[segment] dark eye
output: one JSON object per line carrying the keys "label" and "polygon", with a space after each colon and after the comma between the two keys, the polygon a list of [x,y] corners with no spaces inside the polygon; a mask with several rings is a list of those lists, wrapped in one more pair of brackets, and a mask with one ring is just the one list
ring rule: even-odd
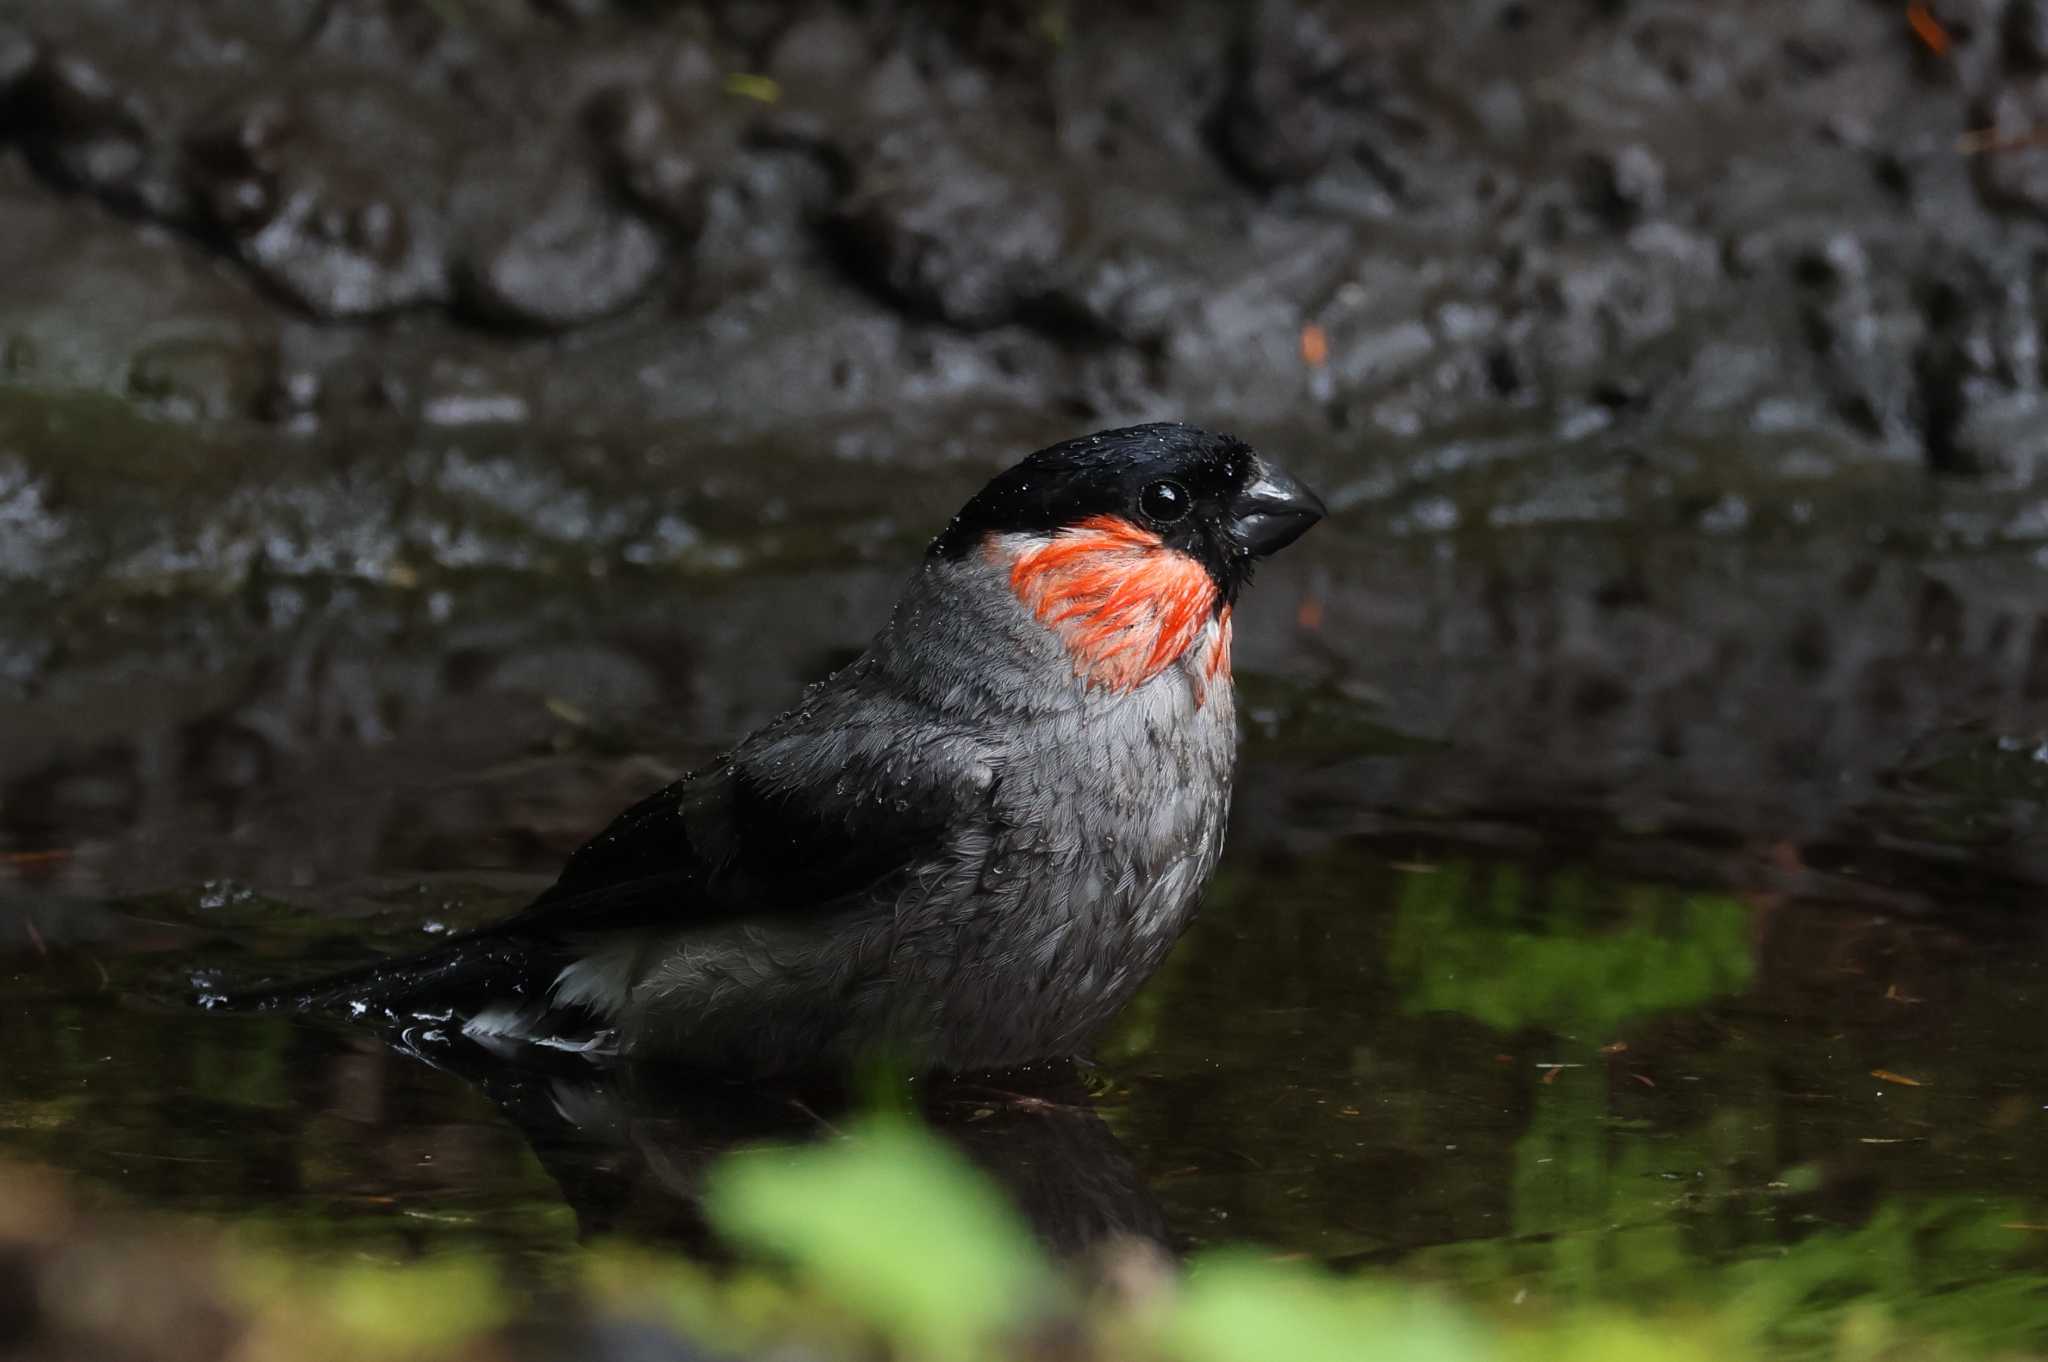
{"label": "dark eye", "polygon": [[1192,500],[1184,487],[1174,481],[1160,480],[1147,485],[1140,494],[1139,508],[1147,518],[1157,524],[1170,524],[1182,520],[1192,508]]}

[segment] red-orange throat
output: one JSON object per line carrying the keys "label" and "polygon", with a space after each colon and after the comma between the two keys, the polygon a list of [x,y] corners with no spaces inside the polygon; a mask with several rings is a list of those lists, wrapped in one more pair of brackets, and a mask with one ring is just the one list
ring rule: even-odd
{"label": "red-orange throat", "polygon": [[1212,618],[1217,628],[1208,634],[1207,653],[1192,673],[1199,704],[1209,681],[1230,676],[1230,611],[1216,611],[1217,587],[1201,563],[1120,517],[1105,515],[1085,520],[1047,541],[1017,553],[1009,568],[1011,589],[1041,622],[1058,634],[1088,685],[1130,691],[1179,661],[1202,640]]}

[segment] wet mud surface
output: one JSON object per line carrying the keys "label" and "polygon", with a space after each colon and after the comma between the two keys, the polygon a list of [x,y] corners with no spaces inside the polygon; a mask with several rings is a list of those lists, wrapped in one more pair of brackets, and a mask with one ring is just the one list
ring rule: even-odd
{"label": "wet mud surface", "polygon": [[148,1205],[258,1221],[394,1259],[477,1245],[547,1270],[594,1228],[693,1244],[692,1170],[740,1132],[806,1133],[784,1108],[683,1109],[655,1083],[621,1091],[423,1063],[368,1038],[164,1008],[191,971],[346,962],[515,907],[607,814],[756,725],[865,643],[927,537],[985,476],[1032,446],[1094,426],[1157,415],[1237,428],[1325,493],[1332,519],[1262,573],[1236,617],[1246,748],[1227,863],[1198,927],[1086,1072],[1034,1109],[956,1093],[933,1112],[1066,1249],[1130,1228],[1180,1247],[1241,1237],[1512,1301],[1779,1291],[1795,1335],[1870,1297],[1987,1342],[2040,1348],[2043,902],[2048,876],[2048,489],[2040,482],[2048,152],[2028,139],[2048,110],[2038,5],[1944,5],[1940,54],[1881,4],[1507,4],[921,9],[572,3],[15,3],[0,8],[0,1025],[0,1153],[58,1163]]}
{"label": "wet mud surface", "polygon": [[[238,868],[192,829],[284,815],[326,776],[387,807],[400,769],[470,771],[562,739],[536,703],[561,699],[661,766],[716,748],[866,634],[918,544],[992,467],[1079,427],[1159,414],[1233,426],[1301,467],[1341,515],[1246,620],[1248,668],[1308,689],[1267,718],[1384,729],[1425,746],[1313,765],[1304,800],[1491,839],[1559,821],[1573,838],[1674,831],[1715,845],[1790,840],[1939,870],[1959,836],[1999,883],[2037,879],[2031,751],[2048,725],[2047,500],[2031,478],[2041,421],[2039,149],[2016,129],[2042,79],[2028,3],[1945,14],[1942,51],[1870,4],[1299,5],[945,10],[319,0],[141,6],[20,1],[0,16],[0,498],[0,814],[14,850],[71,852],[118,883]],[[89,833],[147,841],[96,854]],[[252,827],[250,857],[288,845]]]}
{"label": "wet mud surface", "polygon": [[[0,209],[7,227],[5,370],[14,382],[121,394],[172,419],[235,418],[296,428],[389,420],[629,437],[682,424],[697,440],[851,427],[925,443],[967,421],[1079,420],[1189,411],[1347,447],[1413,448],[1509,415],[1626,426],[1647,440],[1783,434],[1818,460],[1914,459],[1959,474],[2024,475],[2040,441],[2039,273],[2047,190],[2026,134],[2043,86],[2026,2],[1958,12],[1938,57],[1901,22],[1862,3],[1309,5],[925,9],[303,0],[290,4],[17,1],[0,22]],[[1320,365],[1303,365],[1300,330],[1320,327]]]}

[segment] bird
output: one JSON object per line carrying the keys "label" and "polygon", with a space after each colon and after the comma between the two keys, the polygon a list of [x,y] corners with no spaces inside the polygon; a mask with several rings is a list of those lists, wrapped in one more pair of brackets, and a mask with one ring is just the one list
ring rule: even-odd
{"label": "bird", "polygon": [[932,540],[867,649],[722,755],[627,808],[569,857],[557,880],[522,911],[417,954],[226,1003],[452,1031],[500,1051],[534,1046],[753,1077],[853,1071],[882,1062],[918,1072],[986,1073],[1079,1056],[1162,962],[1189,924],[1222,849],[1237,755],[1231,646],[1233,613],[1258,561],[1290,545],[1327,513],[1314,492],[1239,439],[1179,423],[1153,423],[1083,435],[1036,451],[991,479]]}

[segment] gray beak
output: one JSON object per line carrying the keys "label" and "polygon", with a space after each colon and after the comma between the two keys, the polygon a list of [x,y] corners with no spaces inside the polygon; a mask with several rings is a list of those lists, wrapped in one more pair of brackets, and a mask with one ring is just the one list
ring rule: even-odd
{"label": "gray beak", "polygon": [[1252,479],[1241,491],[1231,508],[1231,535],[1251,556],[1262,557],[1275,553],[1295,541],[1327,513],[1324,504],[1314,492],[1272,464],[1259,459]]}

